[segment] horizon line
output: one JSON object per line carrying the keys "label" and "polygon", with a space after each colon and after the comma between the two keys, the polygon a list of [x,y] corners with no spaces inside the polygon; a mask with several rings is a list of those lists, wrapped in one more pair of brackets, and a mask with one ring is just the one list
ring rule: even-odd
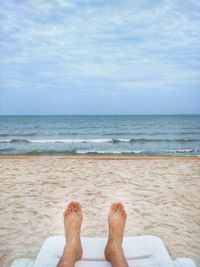
{"label": "horizon line", "polygon": [[165,116],[174,115],[178,116],[191,115],[200,115],[200,113],[161,113],[157,114],[155,113],[149,114],[145,113],[143,114],[0,114],[0,116]]}

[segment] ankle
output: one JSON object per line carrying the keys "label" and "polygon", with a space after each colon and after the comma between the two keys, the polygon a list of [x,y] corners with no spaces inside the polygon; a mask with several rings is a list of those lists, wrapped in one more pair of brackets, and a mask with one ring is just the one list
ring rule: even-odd
{"label": "ankle", "polygon": [[118,250],[116,250],[111,253],[110,256],[109,261],[111,262],[112,266],[126,267],[128,266],[122,249]]}
{"label": "ankle", "polygon": [[63,252],[63,257],[65,258],[69,258],[73,261],[76,261],[80,259],[82,254],[82,249],[79,248],[79,246],[78,248],[76,244],[70,243],[71,244],[66,244]]}
{"label": "ankle", "polygon": [[112,249],[110,249],[109,258],[110,263],[111,261],[112,266],[126,267],[128,266],[127,262],[125,258],[123,249],[121,245],[117,245],[115,248],[114,245]]}
{"label": "ankle", "polygon": [[113,241],[109,241],[109,242],[106,247],[105,250],[105,255],[107,259],[107,260],[112,261],[112,259],[120,258],[124,258],[124,255],[122,245],[120,243]]}
{"label": "ankle", "polygon": [[59,263],[58,263],[57,267],[69,267],[67,266],[71,267],[75,265],[76,260],[73,255],[70,254],[72,253],[66,254],[67,253],[63,253],[63,255],[60,259]]}

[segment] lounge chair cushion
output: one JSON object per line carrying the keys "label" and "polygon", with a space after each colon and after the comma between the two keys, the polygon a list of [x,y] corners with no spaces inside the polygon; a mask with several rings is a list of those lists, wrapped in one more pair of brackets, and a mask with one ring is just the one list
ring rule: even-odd
{"label": "lounge chair cushion", "polygon": [[[141,236],[125,237],[123,243],[124,253],[130,267],[172,267],[173,263],[163,243],[160,238],[150,235],[145,236]],[[104,254],[104,249],[108,238],[92,238],[84,237],[81,239],[83,247],[83,255],[81,260],[76,263],[76,267],[109,267],[112,265],[106,261]],[[56,267],[62,254],[65,243],[65,238],[62,236],[54,236],[46,239],[43,244],[37,257],[32,267]]]}

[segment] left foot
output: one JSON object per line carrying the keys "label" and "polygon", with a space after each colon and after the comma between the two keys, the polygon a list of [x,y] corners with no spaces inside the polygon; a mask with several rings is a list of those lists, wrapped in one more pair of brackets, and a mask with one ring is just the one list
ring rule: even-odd
{"label": "left foot", "polygon": [[72,256],[76,261],[80,259],[82,255],[82,247],[80,237],[81,224],[82,224],[83,217],[80,203],[78,202],[71,201],[66,209],[63,214],[64,220],[65,235],[66,239],[66,244],[65,248],[66,252]]}

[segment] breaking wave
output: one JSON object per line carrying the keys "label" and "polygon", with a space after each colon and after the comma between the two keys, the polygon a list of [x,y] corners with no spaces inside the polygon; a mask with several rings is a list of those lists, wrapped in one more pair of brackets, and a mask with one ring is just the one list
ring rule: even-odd
{"label": "breaking wave", "polygon": [[[135,150],[105,150],[85,149],[59,150],[55,150],[51,149],[53,150],[32,150],[25,152],[18,153],[20,152],[11,153],[14,155],[31,155],[35,156],[39,155],[60,156],[65,155],[72,156],[76,156],[92,155],[90,156],[106,155],[110,156],[114,155],[123,156],[123,155],[128,156],[162,156],[185,155],[191,156],[194,153],[200,152],[199,150],[187,149],[168,150],[160,151],[155,151]],[[0,150],[0,155],[1,153],[2,152],[6,152]]]}
{"label": "breaking wave", "polygon": [[137,138],[132,138],[122,139],[118,138],[120,139],[41,139],[36,140],[32,139],[33,140],[21,139],[16,139],[0,140],[0,143],[111,143],[115,144],[120,143],[139,143],[158,142],[176,142],[183,143],[199,141],[199,139],[191,139],[187,138],[181,139],[157,139]]}
{"label": "breaking wave", "polygon": [[109,151],[93,150],[79,150],[73,149],[75,150],[62,150],[58,151],[54,150],[45,150],[47,151],[34,150],[22,153],[19,154],[21,155],[134,155],[141,154],[145,151],[141,150],[127,151],[118,151],[113,150]]}

